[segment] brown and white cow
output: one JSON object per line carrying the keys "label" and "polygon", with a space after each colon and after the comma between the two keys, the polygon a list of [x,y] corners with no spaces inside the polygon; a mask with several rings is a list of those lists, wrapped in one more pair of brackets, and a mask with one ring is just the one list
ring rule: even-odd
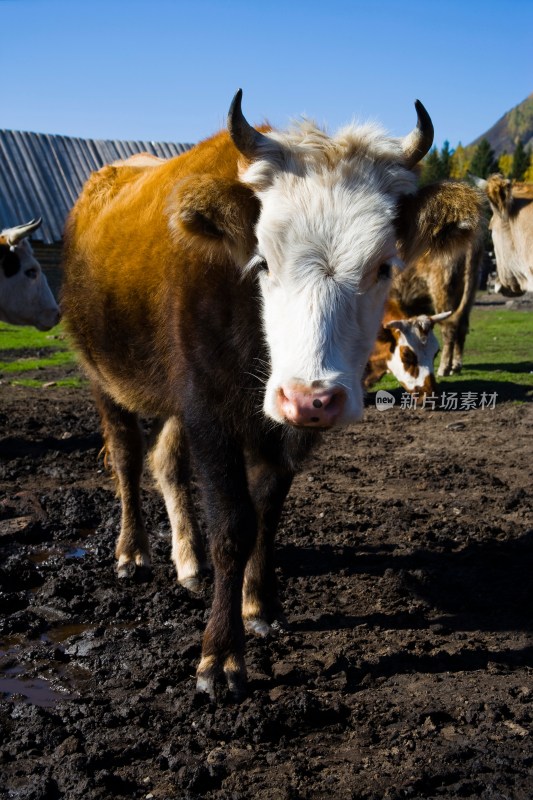
{"label": "brown and white cow", "polygon": [[496,259],[497,275],[497,288],[504,295],[514,296],[533,291],[533,186],[512,186],[511,181],[498,174],[493,174],[486,180],[475,178],[476,184],[486,192],[493,214],[489,225],[492,235]]}
{"label": "brown and white cow", "polygon": [[60,312],[41,267],[33,254],[31,246],[27,240],[28,236],[41,225],[42,219],[37,219],[21,225],[0,231],[0,320],[14,325],[33,326],[42,331],[50,330],[60,321]]}
{"label": "brown and white cow", "polygon": [[[205,560],[190,493],[190,463],[200,488],[202,510],[209,534],[214,575],[214,598],[197,675],[197,689],[213,694],[216,677],[222,674],[236,695],[245,685],[244,627],[263,635],[281,614],[273,560],[275,530],[294,475],[317,440],[319,430],[360,420],[363,410],[362,376],[375,340],[390,282],[390,263],[396,258],[398,238],[403,236],[400,208],[418,190],[415,166],[432,145],[433,128],[426,110],[417,102],[418,126],[403,139],[390,138],[378,126],[348,126],[332,137],[307,120],[284,132],[252,128],[243,117],[239,91],[229,110],[228,129],[158,166],[107,166],[89,179],[69,218],[66,229],[63,304],[68,325],[94,389],[102,420],[106,445],[118,482],[122,504],[122,522],[116,550],[119,575],[150,565],[149,544],[138,498],[144,447],[137,415],[160,417],[163,426],[149,461],[167,505],[173,535],[172,554],[180,584],[196,590]],[[402,224],[416,238],[411,219]]]}
{"label": "brown and white cow", "polygon": [[479,191],[463,182],[444,181],[424,187],[415,198],[408,198],[402,209],[403,219],[410,214],[415,237],[407,231],[407,242],[416,241],[421,245],[404,254],[405,270],[396,272],[389,297],[398,303],[405,315],[441,315],[448,311],[453,313],[446,318],[440,317],[443,344],[438,376],[461,372],[464,343],[468,330],[469,318],[478,284],[480,263],[483,253],[484,224],[483,217],[483,196]]}
{"label": "brown and white cow", "polygon": [[386,303],[382,321],[374,348],[367,365],[364,382],[365,388],[370,388],[382,378],[385,373],[391,373],[405,390],[411,393],[422,395],[434,393],[437,389],[434,372],[434,360],[441,347],[433,331],[434,325],[448,318],[453,312],[449,311],[438,314],[408,317],[395,300],[389,298]]}

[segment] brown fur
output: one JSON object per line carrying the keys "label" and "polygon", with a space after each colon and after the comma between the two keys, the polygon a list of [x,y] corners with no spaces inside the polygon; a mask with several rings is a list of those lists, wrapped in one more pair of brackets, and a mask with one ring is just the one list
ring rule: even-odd
{"label": "brown fur", "polygon": [[374,348],[366,367],[364,382],[365,388],[370,388],[376,383],[387,373],[388,369],[387,361],[390,355],[394,350],[396,346],[397,331],[386,327],[386,323],[392,320],[403,319],[405,316],[397,301],[389,297],[386,303],[382,320]]}
{"label": "brown fur", "polygon": [[443,345],[439,374],[447,374],[460,371],[462,366],[462,352],[468,328],[468,320],[478,283],[479,265],[482,257],[484,228],[482,212],[483,204],[482,193],[463,183],[448,181],[424,187],[416,196],[407,199],[403,205],[399,220],[402,256],[406,263],[406,268],[395,275],[391,292],[391,296],[407,314],[438,313],[451,310],[454,314],[442,323]]}
{"label": "brown fur", "polygon": [[100,411],[106,446],[116,475],[122,503],[122,523],[116,551],[119,575],[127,575],[132,566],[149,567],[149,542],[140,507],[139,492],[144,447],[137,414],[166,418],[149,462],[164,497],[172,524],[174,558],[179,579],[188,589],[197,590],[205,557],[190,495],[190,459],[194,462],[208,525],[212,530],[211,551],[215,575],[214,602],[204,637],[203,656],[198,673],[199,686],[211,689],[215,674],[223,671],[232,689],[245,679],[242,598],[244,581],[244,610],[251,619],[260,613],[263,626],[280,614],[273,560],[273,536],[295,468],[316,439],[316,431],[280,433],[261,415],[263,347],[255,278],[241,269],[252,255],[259,204],[251,190],[236,180],[240,155],[225,131],[174,159],[155,165],[118,165],[105,167],[89,179],[69,218],[65,238],[63,305],[67,324],[94,389]]}
{"label": "brown fur", "polygon": [[[139,159],[105,167],[90,178],[67,222],[65,240],[63,306],[69,329],[95,391],[107,446],[118,481],[122,503],[122,524],[116,552],[121,577],[132,567],[149,566],[149,542],[140,508],[139,490],[143,464],[143,441],[137,415],[156,416],[164,422],[149,462],[172,517],[173,555],[181,583],[194,591],[204,557],[190,494],[190,464],[194,469],[210,541],[214,575],[214,601],[204,637],[198,676],[198,688],[212,693],[214,677],[224,672],[230,688],[237,690],[245,677],[243,619],[256,633],[280,615],[273,558],[273,541],[282,506],[296,470],[317,440],[317,431],[272,425],[263,414],[263,365],[268,357],[261,331],[259,292],[255,277],[243,268],[255,247],[254,228],[260,206],[251,189],[237,180],[242,159],[227,132],[221,132],[178,157],[155,164]],[[412,190],[412,175],[406,174],[406,190]]]}

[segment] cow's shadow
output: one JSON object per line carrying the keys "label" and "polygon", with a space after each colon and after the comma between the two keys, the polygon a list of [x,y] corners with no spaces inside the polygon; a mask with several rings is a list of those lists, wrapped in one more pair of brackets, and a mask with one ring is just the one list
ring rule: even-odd
{"label": "cow's shadow", "polygon": [[[349,669],[351,687],[355,688],[365,673],[374,677],[413,672],[441,673],[485,669],[492,663],[508,669],[524,666],[533,667],[533,646],[522,647],[519,641],[533,631],[533,588],[531,582],[533,567],[533,529],[513,541],[471,541],[462,549],[435,551],[422,548],[403,556],[379,548],[365,547],[364,543],[336,548],[327,544],[304,549],[291,544],[280,547],[279,559],[284,577],[321,576],[343,572],[343,595],[360,575],[374,575],[378,581],[386,579],[388,592],[397,590],[400,608],[360,615],[344,612],[341,605],[337,611],[300,617],[290,625],[295,632],[354,630],[359,626],[392,630],[444,630],[444,635],[464,639],[464,644],[455,655],[442,649],[434,653],[412,653],[401,649],[376,661],[353,663]],[[507,632],[517,640],[517,647],[502,647],[497,642]],[[477,631],[484,640],[494,634],[494,647],[474,640]],[[414,602],[416,610],[408,608]],[[376,596],[381,588],[376,586]]]}

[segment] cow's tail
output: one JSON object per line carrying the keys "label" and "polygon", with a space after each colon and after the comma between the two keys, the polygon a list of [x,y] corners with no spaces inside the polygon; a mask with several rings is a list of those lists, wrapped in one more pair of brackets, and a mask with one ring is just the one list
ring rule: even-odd
{"label": "cow's tail", "polygon": [[461,299],[457,307],[454,312],[445,322],[449,325],[459,322],[466,314],[467,316],[474,301],[479,282],[479,275],[481,262],[483,254],[483,244],[482,239],[478,238],[470,243],[465,252],[463,291]]}

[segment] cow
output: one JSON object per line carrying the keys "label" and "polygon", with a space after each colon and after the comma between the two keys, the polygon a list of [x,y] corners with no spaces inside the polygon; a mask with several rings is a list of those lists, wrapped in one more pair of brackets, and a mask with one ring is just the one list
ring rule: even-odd
{"label": "cow", "polygon": [[513,187],[510,181],[500,174],[493,174],[486,180],[474,177],[475,184],[486,192],[492,212],[492,217],[489,224],[495,251],[497,274],[497,288],[503,295],[514,296],[533,291],[533,200],[532,187]]}
{"label": "cow", "polygon": [[[432,145],[433,127],[425,107],[417,100],[417,126],[404,138],[391,138],[377,125],[349,125],[332,136],[306,119],[283,131],[252,127],[242,114],[240,89],[230,106],[227,129],[157,166],[106,166],[90,177],[66,222],[62,305],[69,330],[91,383],[102,421],[106,452],[116,476],[122,507],[121,527],[116,548],[118,577],[150,569],[149,543],[139,498],[144,446],[138,416],[159,418],[161,429],[148,460],[166,504],[172,531],[172,555],[179,583],[193,591],[199,588],[206,559],[189,485],[193,470],[209,540],[214,577],[214,595],[197,672],[197,690],[213,697],[219,678],[238,697],[247,685],[244,652],[245,629],[262,636],[282,614],[274,567],[274,536],[293,477],[318,440],[321,431],[360,420],[363,412],[362,376],[377,333],[391,279],[391,266],[405,229],[416,239],[411,217],[418,188],[416,166]],[[407,216],[402,215],[402,205],[410,197]]]}
{"label": "cow", "polygon": [[41,267],[35,258],[27,237],[41,225],[42,219],[33,219],[27,223],[0,231],[0,320],[14,325],[33,326],[42,331],[48,331],[60,322],[60,312]]}
{"label": "cow", "polygon": [[364,381],[365,388],[370,388],[382,378],[385,373],[391,373],[405,390],[413,394],[424,395],[434,393],[437,388],[434,372],[434,360],[441,347],[433,331],[434,325],[448,318],[453,313],[449,311],[438,314],[407,317],[396,301],[390,298],[386,302],[385,310],[374,348],[367,365]]}
{"label": "cow", "polygon": [[463,182],[442,181],[423,187],[415,198],[408,198],[403,210],[413,203],[412,222],[421,246],[404,259],[406,266],[402,271],[396,269],[390,295],[407,316],[422,314],[441,315],[448,311],[453,311],[447,318],[440,316],[443,344],[438,376],[461,372],[464,343],[468,330],[469,318],[478,284],[479,269],[483,253],[483,242],[485,229],[483,213],[483,196],[478,190]]}

